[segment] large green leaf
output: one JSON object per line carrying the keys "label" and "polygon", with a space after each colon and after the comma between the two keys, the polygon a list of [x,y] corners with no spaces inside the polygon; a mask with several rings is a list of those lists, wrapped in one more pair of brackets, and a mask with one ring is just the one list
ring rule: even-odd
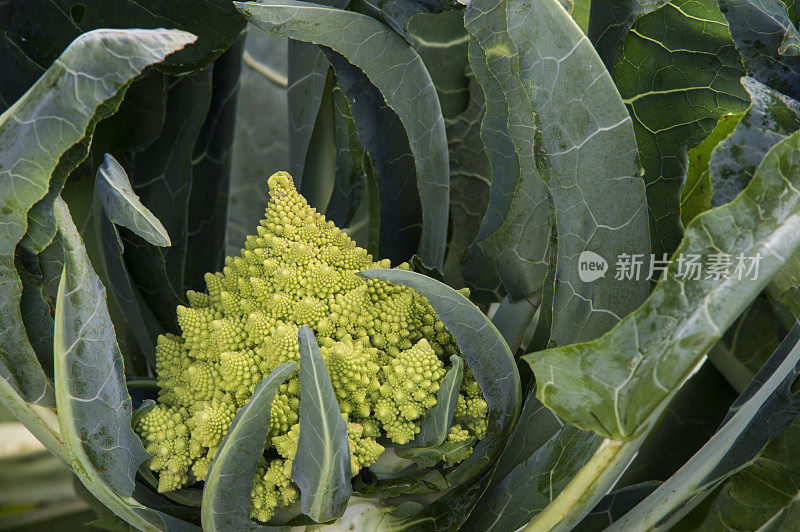
{"label": "large green leaf", "polygon": [[795,417],[800,397],[792,392],[800,367],[800,322],[792,330],[731,408],[725,421],[715,435],[674,475],[657,489],[647,498],[610,527],[609,531],[638,530],[669,530],[679,517],[698,503],[728,477],[755,459],[772,439],[783,432]]}
{"label": "large green leaf", "polygon": [[741,315],[709,352],[709,357],[733,388],[740,392],[746,389],[755,374],[778,346],[787,332],[776,315],[768,298],[762,293]]}
{"label": "large green leaf", "polygon": [[[22,327],[19,305],[21,286],[13,264],[14,249],[28,228],[27,212],[46,195],[51,203],[58,192],[68,172],[76,162],[73,152],[86,152],[85,141],[99,115],[111,112],[106,103],[118,101],[118,93],[147,66],[157,62],[192,41],[193,37],[185,33],[161,30],[141,31],[126,32],[100,31],[79,38],[26,94],[0,117],[0,177],[7,185],[0,192],[0,208],[3,212],[0,236],[0,277],[4,293],[0,313],[4,335],[0,373],[29,401],[53,402],[52,391],[34,357]],[[54,194],[47,194],[51,185]]]}
{"label": "large green leaf", "polygon": [[[21,260],[16,260],[16,268],[22,283],[22,292],[19,303],[23,323],[31,346],[46,375],[51,379],[53,374],[53,313],[54,301],[47,293],[44,284],[45,280],[40,270],[28,269]],[[35,260],[36,267],[39,261]]]}
{"label": "large green leaf", "polygon": [[233,44],[213,65],[211,84],[212,89],[208,111],[192,154],[191,187],[188,210],[184,286],[199,289],[205,285],[204,276],[206,272],[219,270],[223,267],[225,255],[226,231],[225,224],[228,218],[228,198],[231,181],[233,141],[236,123],[241,68],[244,49],[244,37],[239,37]]}
{"label": "large green leaf", "polygon": [[793,99],[772,89],[750,77],[743,77],[741,83],[749,95],[751,103],[731,135],[724,140],[713,150],[709,162],[709,172],[713,190],[712,205],[717,206],[729,202],[750,182],[758,165],[770,148],[800,128],[800,103]]}
{"label": "large green leaf", "polygon": [[605,529],[650,494],[661,484],[657,481],[648,481],[614,490],[604,497],[601,501],[580,523],[575,529],[575,532],[599,532]]}
{"label": "large green leaf", "polygon": [[131,427],[131,401],[125,386],[122,356],[117,345],[113,327],[105,305],[105,289],[94,271],[87,255],[85,247],[71,218],[66,204],[59,198],[54,204],[60,239],[64,247],[65,263],[56,304],[54,346],[55,364],[56,401],[65,457],[86,488],[100,501],[131,525],[144,531],[167,530],[197,530],[192,525],[141,505],[131,497],[134,489],[134,476],[137,468],[148,456]]}
{"label": "large green leaf", "polygon": [[300,488],[300,506],[303,513],[317,522],[326,522],[340,517],[344,512],[352,490],[350,483],[351,474],[350,447],[347,434],[347,427],[338,406],[328,372],[312,331],[306,325],[299,329],[300,430],[297,453],[292,464],[292,479]]}
{"label": "large green leaf", "polygon": [[[509,106],[508,132],[521,155],[522,181],[540,180],[546,188],[548,201],[538,204],[538,198],[526,196],[518,185],[504,227],[517,236],[503,236],[503,228],[481,244],[498,266],[500,260],[514,261],[524,271],[530,211],[549,207],[554,223],[554,234],[538,326],[541,331],[540,342],[560,345],[596,338],[637,306],[647,294],[647,279],[606,275],[600,278],[585,278],[580,270],[585,254],[600,254],[611,264],[624,255],[646,256],[649,251],[644,189],[636,159],[636,143],[631,120],[611,79],[589,41],[560,4],[554,0],[474,0],[465,11],[466,26],[482,48],[487,67],[502,86]],[[530,294],[540,286],[520,283],[498,270],[512,301]],[[488,241],[492,241],[500,255],[489,252]],[[520,11],[530,12],[530,16],[518,17]]]}
{"label": "large green leaf", "polygon": [[773,304],[775,313],[785,327],[789,327],[800,315],[800,254],[795,254],[778,273],[767,288],[766,293],[770,300]]}
{"label": "large green leaf", "polygon": [[483,393],[489,408],[488,428],[484,436],[467,459],[457,468],[446,476],[451,485],[463,484],[488,469],[499,453],[514,425],[520,410],[520,378],[513,356],[499,332],[479,309],[461,294],[444,284],[418,273],[404,270],[376,269],[360,272],[363,277],[386,281],[410,287],[425,296],[442,322],[455,339],[467,366],[471,370]]}
{"label": "large green leaf", "polygon": [[409,42],[413,42],[413,18],[419,15],[439,13],[448,9],[453,5],[446,0],[360,0],[354,3],[358,10],[370,15],[384,22],[399,34],[406,38]]}
{"label": "large green leaf", "polygon": [[632,116],[647,188],[652,249],[656,256],[673,252],[680,241],[683,229],[680,220],[680,193],[687,169],[687,151],[707,137],[723,115],[744,111],[748,98],[738,82],[744,71],[724,18],[715,0],[674,0],[659,9],[640,17],[628,34],[613,69],[613,78]]}
{"label": "large green leaf", "polygon": [[268,199],[266,177],[278,171],[289,168],[289,151],[286,133],[288,126],[286,77],[287,65],[286,40],[279,37],[270,37],[259,31],[247,31],[239,94],[233,149],[233,155],[227,226],[227,256],[235,256],[243,246],[246,235],[251,234],[263,216]]}
{"label": "large green leaf", "polygon": [[[524,108],[528,100],[523,88],[513,73],[514,65],[503,60],[502,55],[494,56],[494,68],[489,68],[486,55],[476,39],[471,39],[469,47],[469,61],[476,78],[483,88],[486,102],[485,112],[481,125],[481,136],[490,165],[492,176],[489,201],[475,241],[465,251],[463,258],[463,274],[466,285],[480,294],[497,292],[498,277],[506,291],[515,300],[541,288],[546,272],[550,246],[552,221],[549,212],[547,191],[535,168],[533,138],[530,132],[535,130],[532,112]],[[498,73],[501,65],[505,65],[501,80]]]}
{"label": "large green leaf", "polygon": [[[596,341],[525,355],[537,376],[537,396],[567,421],[615,439],[633,439],[652,423],[660,404],[691,375],[708,350],[765,286],[782,265],[800,246],[800,196],[797,185],[800,174],[800,133],[795,133],[774,147],[763,160],[750,184],[732,203],[699,215],[689,225],[682,243],[647,301],[608,333]],[[723,267],[718,275],[708,275],[709,270],[687,276],[685,262],[692,259],[709,269],[720,254],[727,254],[733,263],[726,275]],[[739,256],[753,258],[738,271]],[[758,272],[746,271],[754,263],[758,265]]]}
{"label": "large green leaf", "polygon": [[800,34],[789,19],[786,6],[781,0],[719,0],[719,5],[730,27],[731,34],[749,75],[768,86],[794,98],[800,98]]}
{"label": "large green leaf", "polygon": [[[201,289],[203,286],[188,286],[188,268],[190,203],[194,193],[193,180],[193,155],[209,110],[212,94],[212,67],[194,75],[168,80],[168,87],[165,123],[158,140],[145,150],[127,155],[126,159],[120,159],[131,171],[130,175],[134,191],[162,223],[171,239],[171,246],[162,250],[144,246],[146,260],[151,261],[162,254],[170,283],[175,291],[182,293],[186,288]],[[145,284],[144,274],[132,266],[131,273],[137,284]],[[140,248],[127,245],[126,233],[122,232],[123,240],[126,244],[126,258]],[[164,323],[164,313],[174,314],[174,309],[170,307],[157,313]],[[151,307],[156,309],[164,302],[150,300]]]}
{"label": "large green leaf", "polygon": [[415,49],[419,54],[430,74],[440,102],[443,116],[446,120],[455,118],[466,109],[470,101],[470,80],[467,76],[467,52],[469,36],[464,25],[463,14],[458,10],[449,10],[439,13],[421,13],[410,19],[408,27],[408,35]]}
{"label": "large green leaf", "polygon": [[672,529],[677,531],[702,530],[713,532],[731,530],[731,523],[739,530],[760,530],[766,532],[791,530],[796,526],[799,509],[797,495],[800,491],[800,466],[798,462],[797,445],[800,440],[800,423],[796,419],[786,430],[766,447],[763,453],[749,465],[735,474]]}
{"label": "large green leaf", "polygon": [[296,369],[295,364],[285,363],[274,370],[259,383],[247,403],[238,411],[215,456],[204,484],[202,507],[202,520],[204,528],[210,532],[236,530],[274,530],[275,527],[258,526],[251,518],[251,493],[258,463],[263,453],[269,430],[270,409],[278,388],[283,384]]}
{"label": "large green leaf", "polygon": [[733,388],[713,364],[706,362],[686,383],[670,404],[660,420],[639,450],[635,458],[619,480],[617,487],[634,485],[653,480],[664,481],[673,474],[703,446],[719,427],[740,390]]}
{"label": "large green leaf", "polygon": [[130,496],[133,492],[135,471],[148,456],[130,426],[132,410],[130,397],[125,386],[123,359],[116,342],[114,329],[105,307],[106,291],[92,267],[82,241],[70,217],[66,206],[60,199],[55,207],[65,258],[65,267],[61,278],[56,308],[54,341],[57,403],[60,423],[68,450],[87,462],[95,473],[113,492],[122,497]]}
{"label": "large green leaf", "polygon": [[441,269],[445,251],[449,197],[449,175],[447,145],[444,122],[431,79],[418,54],[399,36],[382,24],[364,15],[332,8],[290,0],[262,4],[250,2],[236,4],[250,22],[270,33],[277,34],[332,48],[361,70],[380,91],[389,106],[397,113],[407,132],[417,171],[417,183],[422,204],[423,225],[418,255],[425,267]]}

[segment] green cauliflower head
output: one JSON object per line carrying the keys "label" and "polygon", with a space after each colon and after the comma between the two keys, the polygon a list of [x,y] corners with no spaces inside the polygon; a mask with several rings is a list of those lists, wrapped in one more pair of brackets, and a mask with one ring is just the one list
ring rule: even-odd
{"label": "green cauliflower head", "polygon": [[[240,256],[227,258],[222,272],[205,274],[207,293],[187,292],[188,307],[179,306],[176,313],[181,335],[160,335],[156,349],[156,370],[160,392],[158,405],[138,421],[135,428],[152,457],[148,465],[159,477],[158,491],[171,491],[205,479],[214,456],[238,409],[248,401],[256,385],[280,364],[298,361],[298,328],[306,324],[315,332],[340,409],[347,422],[353,475],[374,463],[390,444],[406,444],[414,439],[427,412],[436,404],[436,395],[451,355],[459,353],[458,346],[425,299],[412,289],[358,276],[360,270],[391,267],[388,260],[377,261],[313,208],[295,189],[291,176],[282,171],[268,178],[270,200],[256,235],[248,236]],[[298,499],[298,489],[291,480],[291,464],[296,453],[299,431],[299,382],[296,372],[278,391],[272,405],[269,436],[252,491],[252,517],[267,522],[278,508],[289,506]],[[464,379],[454,422],[459,427],[450,437],[479,439],[485,430],[488,408],[477,384],[468,370]]]}

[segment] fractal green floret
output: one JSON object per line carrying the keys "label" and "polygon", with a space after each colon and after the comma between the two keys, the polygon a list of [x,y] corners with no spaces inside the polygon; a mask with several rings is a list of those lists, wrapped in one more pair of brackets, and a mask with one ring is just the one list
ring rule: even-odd
{"label": "fractal green floret", "polygon": [[[240,257],[227,258],[222,273],[206,274],[207,293],[188,292],[189,307],[179,306],[176,313],[182,336],[160,335],[155,351],[160,401],[135,427],[151,456],[149,468],[158,474],[160,492],[171,491],[205,479],[216,452],[237,412],[248,400],[259,382],[282,363],[298,361],[298,329],[307,324],[315,333],[341,412],[347,422],[353,475],[377,461],[387,446],[412,443],[427,413],[437,403],[437,393],[452,355],[459,354],[457,345],[426,300],[412,289],[358,276],[360,270],[389,267],[389,260],[374,262],[371,256],[310,206],[295,189],[290,175],[280,172],[269,178],[270,201],[256,235],[248,237]],[[271,408],[269,436],[252,491],[252,517],[267,522],[277,509],[293,504],[300,494],[291,479],[292,462],[297,451],[299,431],[299,381],[296,373],[279,388]],[[486,431],[488,408],[477,383],[467,369],[447,441],[479,440]],[[443,466],[454,466],[451,456]]]}

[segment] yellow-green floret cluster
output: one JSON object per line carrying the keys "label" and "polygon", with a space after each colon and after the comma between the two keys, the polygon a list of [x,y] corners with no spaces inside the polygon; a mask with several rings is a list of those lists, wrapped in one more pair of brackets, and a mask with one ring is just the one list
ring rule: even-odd
{"label": "yellow-green floret cluster", "polygon": [[[451,355],[460,353],[456,343],[425,299],[411,289],[357,276],[360,270],[390,267],[387,260],[375,262],[370,255],[309,205],[294,187],[290,175],[280,172],[269,178],[270,202],[256,235],[248,237],[240,257],[227,258],[222,273],[206,274],[207,293],[188,292],[189,307],[178,306],[177,320],[183,334],[159,336],[156,351],[156,369],[160,391],[159,402],[135,427],[152,457],[148,466],[159,475],[159,492],[171,491],[205,479],[214,456],[238,409],[250,398],[256,385],[281,363],[298,361],[298,328],[305,323],[315,332],[341,412],[347,422],[353,474],[377,461],[389,443],[406,444],[414,439],[427,412],[436,404],[436,395]],[[268,521],[277,509],[296,502],[300,495],[290,476],[299,436],[299,381],[296,373],[280,387],[272,404],[268,444],[259,464],[252,493],[252,516],[260,521]],[[466,371],[449,440],[481,439],[486,429],[487,405],[471,373]]]}

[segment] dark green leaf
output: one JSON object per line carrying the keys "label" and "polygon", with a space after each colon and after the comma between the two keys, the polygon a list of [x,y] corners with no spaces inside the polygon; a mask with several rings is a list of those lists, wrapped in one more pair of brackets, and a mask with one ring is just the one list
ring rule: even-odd
{"label": "dark green leaf", "polygon": [[719,5],[729,24],[731,34],[749,75],[764,84],[795,99],[800,97],[800,34],[789,19],[786,6],[781,0],[719,0]]}
{"label": "dark green leaf", "polygon": [[[491,467],[473,480],[456,487],[431,503],[424,506],[420,511],[405,519],[397,528],[405,532],[434,532],[459,530],[461,526],[468,517],[480,498],[493,474]],[[407,505],[403,510],[410,510]]]}
{"label": "dark green leaf", "polygon": [[437,395],[437,403],[426,415],[420,426],[420,431],[408,446],[413,448],[426,447],[438,447],[444,442],[450,427],[458,398],[463,376],[463,360],[454,354],[450,359],[451,365],[441,382]]}
{"label": "dark green leaf", "polygon": [[[485,241],[493,240],[499,253],[489,253],[496,262],[504,256],[525,270],[527,229],[532,210],[544,209],[547,204],[554,222],[554,238],[549,257],[549,268],[542,295],[542,312],[539,319],[540,341],[557,346],[597,338],[646,298],[648,280],[608,275],[585,279],[580,270],[583,254],[600,254],[610,263],[625,255],[647,256],[649,250],[644,188],[636,158],[636,141],[630,118],[613,83],[589,41],[556,0],[472,0],[465,14],[466,26],[483,49],[487,68],[503,87],[509,108],[508,130],[520,156],[523,181],[540,180],[546,188],[546,196],[526,196],[519,184],[503,227],[519,236],[502,235],[503,229]],[[533,293],[539,286],[520,283],[498,271],[512,301]],[[521,10],[531,14],[522,18],[517,15]]]}
{"label": "dark green leaf", "polygon": [[[421,474],[405,476],[395,478],[376,480],[372,478],[370,483],[365,481],[359,476],[354,479],[354,491],[363,497],[378,498],[384,498],[401,496],[405,494],[414,494],[437,493],[447,490],[449,486],[442,473],[434,469]],[[444,459],[444,455],[433,450],[427,449],[420,449],[418,453],[417,450],[402,451],[409,458],[423,463],[430,462],[437,463]],[[427,467],[420,463],[418,467]]]}
{"label": "dark green leaf", "polygon": [[[212,96],[212,67],[194,75],[170,80],[168,90],[165,123],[159,139],[144,151],[129,154],[125,165],[136,170],[130,175],[134,191],[141,200],[162,223],[171,239],[171,247],[163,249],[152,249],[142,241],[140,246],[127,246],[127,232],[121,233],[126,246],[126,255],[132,276],[137,284],[145,286],[156,281],[130,262],[132,254],[139,255],[137,260],[157,261],[159,255],[163,255],[169,282],[176,293],[182,293],[187,289],[201,289],[202,285],[191,286],[186,283],[197,276],[188,273],[187,259],[189,238],[190,203],[194,193],[193,180],[193,155],[209,110]],[[144,295],[164,326],[169,328],[165,313],[174,319],[174,305],[168,305],[163,312],[158,308],[168,302],[150,299],[149,291],[143,291]],[[205,268],[200,275],[210,270]]]}
{"label": "dark green leaf", "polygon": [[450,485],[458,485],[474,478],[490,466],[499,453],[513,427],[520,409],[520,377],[511,352],[498,331],[480,310],[461,294],[444,284],[418,273],[402,270],[377,269],[364,271],[360,275],[410,287],[425,296],[442,322],[455,339],[468,367],[472,372],[482,391],[489,408],[489,415],[487,432],[467,459],[457,468],[446,476]]}
{"label": "dark green leaf", "polygon": [[444,259],[449,198],[449,176],[447,143],[441,109],[430,77],[420,57],[402,38],[380,23],[369,17],[355,13],[291,0],[262,4],[250,2],[235,4],[251,22],[269,33],[282,35],[329,47],[341,54],[351,63],[363,71],[380,91],[387,103],[398,115],[406,130],[417,168],[417,184],[422,202],[423,226],[418,255],[426,267],[440,269]]}
{"label": "dark green leaf", "polygon": [[259,31],[247,31],[240,86],[233,150],[233,155],[227,226],[227,256],[235,256],[243,246],[246,235],[251,234],[263,216],[268,199],[266,176],[289,167],[289,151],[286,133],[288,127],[286,75],[287,67],[287,55],[285,38],[271,37]]}
{"label": "dark green leaf", "polygon": [[667,408],[659,422],[645,441],[631,464],[625,471],[617,485],[618,487],[638,484],[653,480],[664,481],[673,474],[703,446],[716,431],[725,417],[730,406],[736,398],[738,390],[733,389],[712,363],[706,362],[686,383]]}
{"label": "dark green leaf", "polygon": [[585,517],[575,529],[575,532],[601,532],[649,495],[661,484],[657,481],[647,481],[641,483],[620,488],[606,495],[590,514]]}
{"label": "dark green leaf", "polygon": [[536,323],[536,316],[541,298],[535,294],[531,296],[512,303],[506,298],[500,303],[492,319],[493,324],[497,327],[512,351],[516,356],[521,348],[526,347],[525,338]]}
{"label": "dark green leaf", "polygon": [[[145,29],[172,28],[186,31],[199,36],[197,43],[170,57],[162,68],[176,74],[186,74],[205,67],[227,50],[244,26],[244,21],[227,0],[182,0],[167,2],[156,0],[123,0],[110,4],[104,0],[28,0],[24,2],[16,2],[12,11],[9,30],[28,56],[40,65],[50,65],[66,46],[82,33],[101,28],[141,28]],[[12,101],[20,95],[8,94],[4,87],[3,96]],[[79,18],[75,6],[84,6]]]}
{"label": "dark green leaf", "polygon": [[413,32],[411,20],[417,15],[431,13],[439,13],[451,7],[450,3],[445,0],[360,0],[355,3],[362,11],[382,21],[408,40],[413,43]]}
{"label": "dark green leaf", "polygon": [[[469,61],[476,78],[483,88],[486,101],[486,108],[481,127],[481,136],[491,168],[492,175],[489,202],[475,242],[467,248],[463,256],[463,274],[466,285],[480,295],[500,292],[498,279],[514,301],[541,288],[547,269],[552,227],[546,188],[535,169],[533,137],[530,133],[535,127],[530,109],[519,108],[527,101],[524,89],[500,55],[494,56],[494,68],[489,68],[486,55],[476,39],[471,39],[469,47]],[[506,67],[501,81],[497,73],[504,64]]]}
{"label": "dark green leaf", "polygon": [[632,116],[647,188],[652,250],[658,258],[664,253],[672,253],[680,241],[683,230],[680,220],[680,193],[687,170],[687,150],[698,144],[709,135],[722,115],[744,111],[748,97],[738,82],[744,70],[724,18],[715,0],[674,0],[662,7],[640,18],[628,34],[613,70],[613,78]]}
{"label": "dark green leaf", "polygon": [[782,323],[784,327],[789,328],[800,316],[800,253],[794,255],[778,273],[767,288],[766,293],[770,300],[773,304],[775,313]]}
{"label": "dark green leaf", "polygon": [[777,532],[791,530],[796,526],[799,508],[796,495],[800,489],[800,464],[798,460],[797,446],[800,441],[800,420],[796,419],[784,432],[769,444],[761,455],[745,468],[735,474],[673,529],[679,531],[702,529],[711,532],[729,530],[732,522],[738,530],[759,530],[765,532]]}
{"label": "dark green leaf", "polygon": [[300,190],[304,177],[307,155],[323,94],[330,65],[321,50],[313,44],[290,39],[288,47],[288,86],[287,91],[289,115],[289,165],[296,187]]}
{"label": "dark green leaf", "polygon": [[713,190],[712,205],[717,206],[730,202],[751,180],[756,168],[770,148],[800,128],[800,103],[780,93],[773,90],[752,78],[746,76],[740,81],[750,96],[751,103],[731,135],[721,142],[713,151],[709,163],[709,171]]}
{"label": "dark green leaf", "polygon": [[659,530],[668,530],[682,514],[696,505],[729,476],[752,462],[772,439],[783,432],[791,423],[797,412],[800,395],[792,393],[800,368],[800,323],[798,323],[785,339],[733,405],[720,429],[681,469],[647,498],[610,527],[609,532],[634,529]]}
{"label": "dark green leaf", "polygon": [[327,75],[312,132],[305,155],[302,180],[299,191],[307,200],[311,206],[320,212],[324,212],[330,197],[336,177],[336,164],[337,150],[335,134],[334,107],[332,91],[335,84],[334,76],[332,70],[326,70]]}
{"label": "dark green leaf", "polygon": [[28,271],[21,261],[17,261],[16,266],[22,285],[22,292],[19,303],[22,319],[28,339],[45,374],[52,379],[53,373],[53,310],[54,302],[47,293],[44,286],[44,279],[40,273]]}
{"label": "dark green leaf", "polygon": [[[470,71],[468,90],[469,104],[463,112],[452,118],[445,118],[450,154],[451,191],[450,214],[452,228],[444,268],[444,278],[450,286],[461,286],[465,284],[462,273],[462,254],[478,235],[481,226],[481,222],[487,211],[492,180],[492,170],[481,139],[481,123],[486,107],[484,95],[480,85]],[[485,272],[492,281],[488,283],[481,283],[479,288],[475,282],[471,283],[471,297],[484,301],[494,301],[502,298],[502,285],[490,266],[484,265],[479,271]]]}
{"label": "dark green leaf", "polygon": [[[448,119],[453,119],[465,111],[470,102],[470,80],[467,76],[467,50],[469,42],[469,36],[464,25],[463,13],[457,9],[438,13],[420,13],[411,19],[408,28],[408,34],[415,49],[419,54],[430,74],[438,96],[446,123]],[[479,151],[478,147],[472,149]]]}
{"label": "dark green leaf", "polygon": [[369,156],[360,142],[347,97],[338,85],[333,87],[332,91],[334,110],[334,124],[336,151],[336,174],[333,190],[325,212],[326,218],[332,221],[339,227],[346,227],[350,225],[365,195],[366,190],[367,170],[365,159]]}
{"label": "dark green leaf", "polygon": [[[398,456],[412,460],[421,468],[431,468],[453,457],[460,457],[464,451],[471,449],[475,442],[473,438],[465,438],[467,439],[456,441],[448,441],[443,443],[437,447],[417,448],[397,448]],[[437,492],[442,491],[448,488],[446,480],[442,476],[443,485],[435,486]],[[405,491],[397,494],[409,493]]]}
{"label": "dark green leaf", "polygon": [[764,363],[778,346],[786,331],[778,320],[768,299],[762,294],[755,300],[726,332],[709,353],[709,358],[735,389],[740,392],[744,390]]}
{"label": "dark green leaf", "polygon": [[196,289],[204,286],[204,273],[221,269],[225,259],[226,229],[225,225],[228,218],[228,198],[231,182],[232,154],[242,60],[244,49],[243,35],[213,64],[211,83],[212,90],[207,114],[192,154],[191,187],[188,210],[184,286]]}
{"label": "dark green leaf", "polygon": [[600,443],[601,438],[594,433],[582,431],[561,421],[554,413],[543,406],[531,393],[527,399],[515,429],[497,463],[496,471],[483,496],[465,525],[470,530],[501,531],[517,529],[543,510],[563,489],[571,479],[587,462]]}
{"label": "dark green leaf", "polygon": [[620,50],[633,24],[642,16],[666,4],[670,0],[607,0],[603,2],[596,1],[591,3],[587,34],[607,68],[612,70]]}
{"label": "dark green leaf", "polygon": [[[595,341],[525,356],[537,376],[537,396],[567,421],[615,439],[632,439],[653,423],[661,402],[682,385],[702,361],[705,353],[759,293],[783,264],[800,246],[800,196],[797,182],[800,177],[800,133],[795,133],[774,147],[763,160],[750,184],[732,203],[699,215],[689,224],[683,241],[648,300],[607,334]],[[727,272],[721,267],[719,275],[708,275],[708,269],[720,254],[727,254],[732,262]],[[701,275],[687,275],[685,262],[692,254],[701,266]],[[759,269],[755,273],[747,268],[756,264]],[[738,256],[744,258],[740,269]]]}
{"label": "dark green leaf", "polygon": [[420,244],[422,214],[419,194],[416,185],[417,175],[406,132],[398,116],[386,103],[380,92],[361,71],[335,52],[325,51],[337,74],[338,83],[350,103],[350,107],[360,141],[367,150],[377,181],[379,196],[378,223],[370,216],[371,229],[378,232],[378,256],[387,258],[395,264],[410,260]]}
{"label": "dark green leaf", "polygon": [[106,215],[111,222],[125,227],[153,245],[163,247],[170,246],[169,236],[160,221],[145,207],[134,193],[126,172],[111,154],[106,154],[104,162],[98,170],[95,188],[96,195]]}
{"label": "dark green leaf", "polygon": [[350,483],[351,473],[350,451],[346,424],[339,409],[326,367],[312,331],[306,325],[299,329],[300,429],[298,448],[292,467],[292,479],[300,488],[300,506],[303,513],[317,522],[325,522],[340,517],[344,512],[352,490]]}
{"label": "dark green leaf", "polygon": [[296,366],[292,363],[285,363],[274,370],[258,384],[252,396],[245,405],[238,411],[215,456],[204,485],[202,505],[202,520],[204,528],[211,532],[235,530],[275,530],[275,528],[258,526],[251,519],[251,495],[258,462],[263,453],[269,430],[270,409],[278,388],[295,370]]}
{"label": "dark green leaf", "polygon": [[[123,257],[124,248],[118,231],[114,224],[101,213],[96,211],[94,218],[99,233],[103,251],[102,263],[105,268],[105,284],[116,304],[116,309],[124,318],[125,325],[129,328],[139,349],[148,361],[151,368],[155,368],[155,339],[165,331],[150,308],[144,301],[138,289],[133,283]],[[121,320],[117,319],[114,327],[119,328],[116,324]]]}

